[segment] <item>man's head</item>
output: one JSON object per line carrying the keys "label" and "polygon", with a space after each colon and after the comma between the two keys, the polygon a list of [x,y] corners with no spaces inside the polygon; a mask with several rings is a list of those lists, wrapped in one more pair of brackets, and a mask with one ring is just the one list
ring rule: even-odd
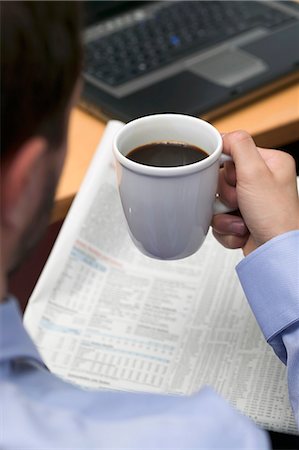
{"label": "man's head", "polygon": [[34,242],[46,225],[56,186],[64,160],[69,112],[75,99],[81,65],[81,50],[78,19],[78,3],[66,1],[55,2],[51,1],[13,2],[1,2],[1,235],[2,264],[5,272],[10,271]]}

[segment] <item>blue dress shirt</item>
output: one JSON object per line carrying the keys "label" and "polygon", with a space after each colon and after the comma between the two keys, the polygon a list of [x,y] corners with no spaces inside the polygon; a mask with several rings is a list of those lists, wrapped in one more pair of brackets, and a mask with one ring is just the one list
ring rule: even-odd
{"label": "blue dress shirt", "polygon": [[[100,391],[86,391],[61,380],[47,370],[35,346],[24,329],[17,303],[13,298],[0,305],[0,449],[73,449],[209,449],[213,448],[246,449],[266,449],[270,447],[268,436],[248,419],[236,411],[210,388],[204,388],[196,395],[183,397],[149,394]],[[278,355],[288,366],[290,399],[298,422],[299,388],[299,319],[298,256],[299,232],[291,232],[272,240],[245,258],[237,267],[238,274],[248,299],[266,338]]]}

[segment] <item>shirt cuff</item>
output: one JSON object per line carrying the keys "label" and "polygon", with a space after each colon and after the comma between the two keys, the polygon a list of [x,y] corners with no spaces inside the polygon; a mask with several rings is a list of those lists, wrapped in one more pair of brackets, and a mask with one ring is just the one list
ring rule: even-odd
{"label": "shirt cuff", "polygon": [[295,230],[284,234],[274,238],[258,248],[244,259],[237,265],[236,270],[246,297],[260,327],[267,341],[271,341],[276,335],[299,320],[299,230]]}

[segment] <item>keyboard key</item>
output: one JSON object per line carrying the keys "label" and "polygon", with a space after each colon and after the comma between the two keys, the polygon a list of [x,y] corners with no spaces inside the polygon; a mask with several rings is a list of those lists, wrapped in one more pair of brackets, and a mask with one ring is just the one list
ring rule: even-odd
{"label": "keyboard key", "polygon": [[116,86],[149,72],[160,68],[182,57],[222,41],[237,34],[248,31],[257,26],[273,27],[292,19],[288,14],[270,8],[264,4],[251,1],[177,1],[173,2],[164,2],[154,15],[133,25],[124,28],[86,44],[85,66],[88,74],[112,86]]}

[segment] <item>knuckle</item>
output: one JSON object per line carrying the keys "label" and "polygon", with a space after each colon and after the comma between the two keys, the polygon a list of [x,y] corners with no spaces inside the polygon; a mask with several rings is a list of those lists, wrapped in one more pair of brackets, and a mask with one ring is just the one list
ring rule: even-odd
{"label": "knuckle", "polygon": [[280,162],[281,166],[282,167],[289,172],[292,172],[296,170],[296,165],[295,158],[287,152],[279,150],[276,150],[276,151],[279,156],[281,163]]}
{"label": "knuckle", "polygon": [[295,170],[296,165],[295,160],[293,156],[287,153],[284,153],[285,163],[290,169],[294,169]]}
{"label": "knuckle", "polygon": [[237,130],[230,133],[231,140],[232,139],[235,143],[239,143],[248,140],[252,140],[252,138],[250,134],[247,131],[243,130]]}

